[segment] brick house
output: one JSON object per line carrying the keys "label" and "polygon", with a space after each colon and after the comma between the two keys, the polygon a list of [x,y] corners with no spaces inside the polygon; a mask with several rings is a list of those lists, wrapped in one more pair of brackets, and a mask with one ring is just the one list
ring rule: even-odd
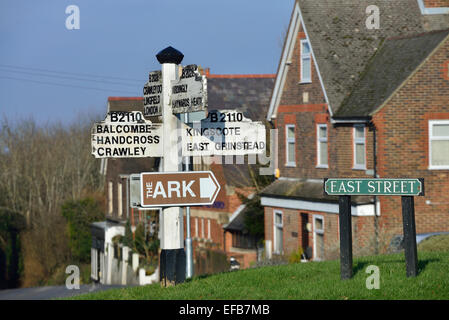
{"label": "brick house", "polygon": [[[131,208],[129,204],[130,186],[130,175],[136,173],[158,171],[160,160],[159,158],[129,158],[125,159],[121,158],[116,159],[110,158],[101,159],[101,166],[100,170],[105,182],[104,187],[106,198],[106,204],[105,221],[91,223],[92,240],[91,257],[91,278],[105,284],[138,284],[139,280],[129,275],[127,281],[122,281],[122,276],[123,272],[127,274],[132,272],[119,270],[120,268],[127,269],[122,266],[116,268],[122,262],[117,260],[117,253],[114,254],[114,247],[113,238],[118,235],[125,235],[125,224],[129,219],[134,226],[140,222],[145,223],[145,228],[149,229],[152,223],[158,215],[158,210],[138,210]],[[107,112],[118,112],[143,111],[143,99],[140,97],[108,97]],[[154,123],[158,122],[155,116],[150,119]]]}
{"label": "brick house", "polygon": [[[113,238],[118,235],[125,235],[125,223],[129,220],[132,226],[142,222],[147,230],[157,227],[159,210],[152,210],[130,207],[130,175],[142,172],[159,171],[160,158],[129,158],[125,159],[101,159],[101,171],[105,180],[106,209],[105,221],[96,222],[91,225],[92,235],[92,278],[103,283],[122,283],[121,272],[115,269],[115,262]],[[251,195],[252,191],[247,165],[238,165],[221,163],[223,159],[216,157],[216,163],[206,164],[199,158],[194,158],[192,170],[212,170],[221,186],[221,189],[213,206],[191,207],[191,234],[193,239],[194,259],[199,248],[206,248],[225,252],[227,257],[234,256],[244,267],[256,259],[256,249],[248,246],[248,241],[244,228],[241,224],[227,232],[223,228],[242,213],[241,202],[237,194]],[[274,75],[213,75],[207,68],[206,73],[208,80],[208,96],[209,110],[215,109],[222,110],[236,109],[252,120],[263,120],[268,108],[269,99],[274,83]],[[109,97],[107,111],[143,111],[143,97]],[[150,117],[153,123],[159,122],[158,117]],[[236,236],[242,241],[235,241]],[[184,219],[184,229],[187,224]]]}
{"label": "brick house", "polygon": [[[416,224],[417,234],[449,231],[449,198],[446,191],[449,186],[449,1],[398,0],[394,1],[346,1],[332,0],[324,1],[296,0],[294,7],[279,66],[267,117],[278,130],[278,179],[262,191],[261,202],[265,209],[265,240],[268,253],[288,254],[303,247],[309,258],[316,260],[337,258],[339,253],[338,197],[323,196],[322,179],[326,177],[391,178],[398,177],[425,178],[426,196],[415,198]],[[386,251],[392,240],[403,234],[400,197],[379,197],[353,196],[352,201],[353,250],[356,255]],[[365,22],[368,17],[366,7],[376,4],[380,14],[380,29],[368,29]]]}
{"label": "brick house", "polygon": [[[247,234],[242,221],[244,213],[244,208],[237,194],[249,195],[253,194],[247,164],[225,164],[224,157],[216,157],[218,163],[212,163],[209,167],[201,163],[201,159],[194,159],[194,170],[212,170],[222,187],[213,206],[191,207],[191,229],[194,251],[198,248],[214,248],[225,252],[228,257],[234,256],[242,267],[248,267],[257,257],[256,244],[253,238]],[[268,109],[270,95],[273,88],[275,75],[269,74],[237,75],[221,75],[211,74],[208,68],[204,71],[208,80],[208,98],[209,110],[239,110],[248,118],[254,121],[264,121],[265,116]]]}

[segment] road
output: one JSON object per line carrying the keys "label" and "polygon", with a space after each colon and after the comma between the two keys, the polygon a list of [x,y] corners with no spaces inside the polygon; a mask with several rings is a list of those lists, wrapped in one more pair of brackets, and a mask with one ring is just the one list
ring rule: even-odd
{"label": "road", "polygon": [[0,300],[43,300],[59,298],[64,298],[86,293],[94,292],[98,291],[124,287],[126,286],[116,285],[88,284],[84,285],[80,285],[80,289],[76,289],[70,290],[65,287],[67,286],[48,286],[40,287],[24,288],[12,289],[0,290]]}

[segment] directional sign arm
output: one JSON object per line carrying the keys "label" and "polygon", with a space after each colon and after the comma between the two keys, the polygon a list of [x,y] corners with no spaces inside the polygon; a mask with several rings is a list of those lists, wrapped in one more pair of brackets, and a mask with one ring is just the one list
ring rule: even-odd
{"label": "directional sign arm", "polygon": [[190,172],[141,173],[140,189],[141,195],[141,207],[148,207],[187,206],[202,205],[209,205],[213,204],[220,190],[220,186],[215,177],[212,171],[194,171]]}

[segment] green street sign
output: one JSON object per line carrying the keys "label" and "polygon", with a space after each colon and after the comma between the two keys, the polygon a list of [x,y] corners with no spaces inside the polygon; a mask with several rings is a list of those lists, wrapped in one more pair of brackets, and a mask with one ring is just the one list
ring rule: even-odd
{"label": "green street sign", "polygon": [[417,179],[377,179],[373,178],[371,179],[363,178],[324,178],[324,193],[327,195],[373,195],[396,196],[424,196],[424,179],[421,178]]}

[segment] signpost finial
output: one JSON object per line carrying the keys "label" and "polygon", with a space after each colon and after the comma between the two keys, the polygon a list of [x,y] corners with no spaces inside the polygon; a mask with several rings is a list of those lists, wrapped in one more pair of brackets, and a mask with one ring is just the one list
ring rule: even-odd
{"label": "signpost finial", "polygon": [[158,53],[155,55],[160,64],[169,63],[180,64],[183,59],[184,55],[179,51],[173,47],[169,46]]}

